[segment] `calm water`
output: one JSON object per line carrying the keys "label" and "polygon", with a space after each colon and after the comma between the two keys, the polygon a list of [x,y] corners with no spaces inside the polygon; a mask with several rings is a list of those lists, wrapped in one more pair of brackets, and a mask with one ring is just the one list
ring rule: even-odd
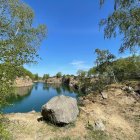
{"label": "calm water", "polygon": [[63,94],[63,95],[70,96],[75,98],[77,97],[77,93],[71,90],[67,87],[66,86],[54,85],[49,85],[45,83],[36,83],[32,86],[34,87],[26,87],[18,88],[16,91],[16,92],[15,96],[9,98],[9,102],[11,105],[4,107],[3,110],[4,113],[8,113],[27,112],[34,110],[36,111],[40,111],[43,104],[44,104],[52,98],[52,97]]}

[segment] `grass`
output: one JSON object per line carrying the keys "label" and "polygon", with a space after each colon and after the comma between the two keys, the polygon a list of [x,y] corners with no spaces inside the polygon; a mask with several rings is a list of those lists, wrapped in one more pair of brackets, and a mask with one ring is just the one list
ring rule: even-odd
{"label": "grass", "polygon": [[72,138],[69,136],[65,136],[67,137],[55,138],[49,140],[82,140],[79,138]]}
{"label": "grass", "polygon": [[109,136],[103,131],[95,130],[97,131],[89,131],[87,136],[84,138],[87,140],[109,140]]}
{"label": "grass", "polygon": [[11,140],[11,135],[10,134],[6,129],[6,125],[3,123],[7,121],[6,117],[5,119],[0,113],[0,140]]}
{"label": "grass", "polygon": [[103,131],[99,130],[94,130],[93,126],[90,124],[89,123],[86,127],[88,130],[88,135],[84,138],[87,140],[109,140],[109,136]]}

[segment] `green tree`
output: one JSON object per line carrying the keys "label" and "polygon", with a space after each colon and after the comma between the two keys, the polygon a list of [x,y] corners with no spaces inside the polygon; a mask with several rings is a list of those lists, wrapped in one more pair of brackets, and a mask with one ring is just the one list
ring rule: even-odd
{"label": "green tree", "polygon": [[[6,103],[6,100],[10,93],[12,93],[13,87],[13,81],[15,80],[16,76],[19,76],[22,72],[27,74],[28,72],[22,68],[20,67],[26,64],[36,62],[35,59],[38,55],[37,52],[41,42],[44,38],[46,35],[46,26],[44,25],[39,25],[38,27],[34,27],[32,26],[33,22],[34,14],[33,10],[27,5],[19,0],[0,0],[0,110],[2,106],[2,105]],[[4,125],[3,124],[3,118],[0,113],[0,139],[9,139],[8,134],[5,130],[6,130]]]}
{"label": "green tree", "polygon": [[96,68],[94,67],[92,68],[90,68],[87,73],[88,77],[91,77],[95,75],[96,73]]}
{"label": "green tree", "polygon": [[[114,9],[113,13],[106,18],[101,20],[100,25],[100,26],[104,26],[104,34],[105,38],[107,38],[116,37],[118,33],[119,34],[122,36],[122,43],[120,48],[120,52],[123,52],[128,49],[131,51],[133,51],[138,47],[139,49],[140,45],[140,1],[138,0],[114,0]],[[105,0],[100,0],[100,4],[101,6],[104,4]]]}
{"label": "green tree", "polygon": [[87,72],[83,70],[78,70],[77,73],[78,77],[85,78],[87,74]]}
{"label": "green tree", "polygon": [[34,76],[34,80],[39,80],[39,78],[38,74],[35,74]]}
{"label": "green tree", "polygon": [[57,78],[61,78],[62,77],[62,73],[60,72],[59,71],[56,75]]}
{"label": "green tree", "polygon": [[133,55],[133,56],[125,58],[118,59],[117,61],[113,62],[113,66],[114,72],[118,80],[118,81],[131,80],[139,80],[140,78],[140,56],[137,56]]}
{"label": "green tree", "polygon": [[50,76],[49,74],[44,74],[43,76],[43,80],[47,80]]}
{"label": "green tree", "polygon": [[114,73],[114,71],[112,67],[113,63],[113,62],[115,59],[116,58],[115,55],[112,54],[108,51],[110,50],[104,50],[96,49],[95,52],[97,55],[96,62],[95,60],[96,66],[97,64],[96,70],[99,75],[99,76],[103,77],[104,75],[107,79],[105,80],[109,83],[111,83],[113,79],[113,83],[114,82],[117,82],[116,77]]}
{"label": "green tree", "polygon": [[44,25],[39,25],[38,27],[34,27],[32,26],[33,22],[34,14],[33,10],[27,5],[19,0],[1,0],[0,3],[0,37],[0,67],[0,105],[2,104],[5,97],[8,96],[9,92],[12,87],[13,81],[18,74],[19,74],[19,70],[22,65],[25,64],[36,62],[35,59],[38,55],[37,52],[41,42],[44,38],[46,35],[46,26]]}

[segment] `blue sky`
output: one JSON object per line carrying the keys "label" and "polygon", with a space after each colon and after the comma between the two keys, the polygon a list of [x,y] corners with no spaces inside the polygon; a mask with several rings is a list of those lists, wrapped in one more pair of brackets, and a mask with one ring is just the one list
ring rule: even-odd
{"label": "blue sky", "polygon": [[113,8],[113,2],[109,1],[110,3],[105,4],[102,9],[100,9],[99,0],[22,0],[25,2],[34,10],[35,14],[34,25],[42,24],[46,24],[48,31],[47,36],[40,46],[39,54],[42,59],[43,60],[39,60],[37,65],[30,65],[24,66],[33,73],[37,73],[41,76],[46,73],[53,75],[60,71],[64,74],[76,74],[77,70],[80,69],[86,70],[93,66],[95,59],[94,49],[98,48],[103,49],[109,49],[113,53],[119,57],[118,49],[120,45],[120,39],[119,37],[115,39],[107,40],[104,39],[103,30],[99,31],[99,23],[100,19],[104,18],[112,12]]}

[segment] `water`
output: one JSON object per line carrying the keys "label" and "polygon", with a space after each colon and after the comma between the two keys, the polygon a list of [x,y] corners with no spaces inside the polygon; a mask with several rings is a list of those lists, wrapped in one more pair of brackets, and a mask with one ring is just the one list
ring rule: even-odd
{"label": "water", "polygon": [[52,98],[52,97],[57,96],[62,94],[67,96],[71,96],[72,97],[77,98],[77,92],[72,91],[71,89],[65,86],[59,85],[49,85],[45,83],[36,83],[31,87],[25,87],[17,88],[16,91],[15,95],[13,97],[9,97],[9,98],[8,102],[12,105],[5,106],[3,109],[3,112],[6,113],[11,113],[24,112],[28,112],[34,110],[38,112],[41,111],[41,108],[43,104],[44,104]]}

